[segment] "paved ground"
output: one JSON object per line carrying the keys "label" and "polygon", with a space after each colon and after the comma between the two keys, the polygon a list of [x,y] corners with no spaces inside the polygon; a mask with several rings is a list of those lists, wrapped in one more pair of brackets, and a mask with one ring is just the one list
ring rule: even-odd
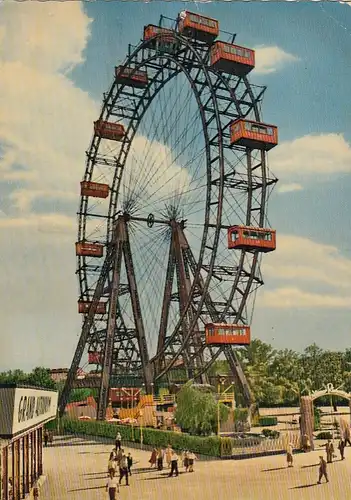
{"label": "paved ground", "polygon": [[[126,452],[131,450],[135,463],[130,487],[121,486],[120,499],[137,500],[175,499],[194,500],[276,500],[282,499],[346,500],[351,498],[351,447],[346,448],[346,460],[342,462],[338,460],[334,463],[328,466],[330,479],[329,484],[317,485],[318,468],[317,464],[320,451],[307,454],[298,454],[294,456],[294,468],[286,469],[285,455],[236,461],[202,460],[197,462],[195,473],[181,473],[178,478],[168,478],[166,473],[147,469],[150,452],[125,447]],[[44,450],[44,473],[48,476],[41,491],[41,499],[50,500],[107,500],[108,496],[104,489],[108,456],[113,445],[98,440],[66,436],[56,438],[52,446]]]}

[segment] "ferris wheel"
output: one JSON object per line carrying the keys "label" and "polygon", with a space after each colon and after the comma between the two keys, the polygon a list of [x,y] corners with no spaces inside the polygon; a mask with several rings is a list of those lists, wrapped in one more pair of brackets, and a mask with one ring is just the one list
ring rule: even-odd
{"label": "ferris wheel", "polygon": [[234,44],[235,35],[228,41],[215,41],[219,34],[219,21],[185,11],[174,21],[162,17],[158,25],[146,25],[141,43],[134,47],[130,46],[124,63],[115,68],[113,82],[104,97],[101,113],[94,125],[94,134],[87,154],[85,175],[81,183],[78,239],[76,247],[79,288],[78,311],[84,315],[82,332],[59,407],[64,407],[81,359],[86,356],[101,377],[99,412],[106,410],[108,386],[115,375],[141,376],[148,391],[151,385],[172,380],[172,374],[181,367],[186,376],[205,383],[210,366],[220,355],[224,354],[248,401],[251,393],[232,345],[248,345],[255,292],[263,283],[260,270],[261,254],[275,249],[275,231],[269,228],[267,217],[267,201],[277,179],[269,172],[266,152],[277,144],[277,127],[263,123],[260,107],[265,87],[250,85],[247,75],[254,67],[254,51]]}

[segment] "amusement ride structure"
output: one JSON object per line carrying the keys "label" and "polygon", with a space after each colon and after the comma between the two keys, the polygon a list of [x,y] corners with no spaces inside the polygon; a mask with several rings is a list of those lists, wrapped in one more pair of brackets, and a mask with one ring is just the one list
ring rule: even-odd
{"label": "amusement ride structure", "polygon": [[226,357],[238,388],[249,407],[253,398],[234,347],[250,344],[250,325],[256,290],[263,284],[260,270],[261,254],[275,250],[275,231],[269,228],[267,217],[267,199],[277,180],[269,171],[266,152],[277,144],[277,127],[262,122],[261,105],[265,88],[249,84],[247,75],[255,66],[255,51],[235,44],[235,34],[227,42],[215,40],[220,34],[218,21],[186,11],[181,13],[176,21],[161,17],[159,25],[146,25],[141,42],[136,47],[130,46],[123,64],[115,68],[114,80],[108,92],[104,95],[101,113],[94,125],[94,135],[86,157],[86,168],[81,187],[78,239],[76,250],[80,295],[77,308],[84,315],[82,330],[59,404],[59,411],[62,416],[82,360],[94,365],[95,386],[100,387],[97,418],[105,419],[109,388],[125,385],[143,386],[149,395],[155,386],[171,384],[180,378],[207,384],[209,367],[221,356]]}

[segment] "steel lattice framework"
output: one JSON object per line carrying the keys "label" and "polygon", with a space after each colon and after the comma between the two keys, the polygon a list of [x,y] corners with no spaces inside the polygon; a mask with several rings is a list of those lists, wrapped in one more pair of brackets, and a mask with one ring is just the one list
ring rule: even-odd
{"label": "steel lattice framework", "polygon": [[[227,229],[234,224],[267,228],[266,212],[268,197],[277,179],[269,173],[265,151],[230,145],[229,123],[240,117],[261,121],[260,105],[266,87],[251,86],[247,78],[220,73],[209,67],[209,45],[182,36],[174,30],[173,40],[165,43],[161,34],[130,48],[122,67],[147,72],[148,82],[144,88],[136,88],[114,81],[104,99],[99,119],[124,125],[126,132],[121,142],[111,143],[95,134],[87,154],[85,181],[106,182],[110,185],[110,196],[106,203],[81,195],[78,240],[104,244],[105,256],[102,263],[94,258],[78,256],[77,265],[81,299],[92,303],[84,318],[82,331],[60,402],[60,411],[62,415],[86,348],[102,354],[96,372],[100,387],[98,417],[104,419],[110,386],[127,375],[141,378],[148,392],[153,384],[170,382],[179,365],[187,377],[205,383],[210,365],[222,354],[226,357],[240,388],[249,404],[253,402],[250,391],[233,347],[210,347],[205,344],[204,325],[209,322],[250,323],[255,292],[263,283],[260,271],[260,253],[256,251],[229,251],[227,247]],[[99,301],[107,302],[106,314],[96,314]]]}

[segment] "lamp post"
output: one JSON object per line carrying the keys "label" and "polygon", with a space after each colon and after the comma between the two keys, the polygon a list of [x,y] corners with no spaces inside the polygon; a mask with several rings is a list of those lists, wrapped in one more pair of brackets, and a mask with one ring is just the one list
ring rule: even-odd
{"label": "lamp post", "polygon": [[143,446],[143,412],[141,409],[139,413],[140,419],[140,436],[141,450]]}

